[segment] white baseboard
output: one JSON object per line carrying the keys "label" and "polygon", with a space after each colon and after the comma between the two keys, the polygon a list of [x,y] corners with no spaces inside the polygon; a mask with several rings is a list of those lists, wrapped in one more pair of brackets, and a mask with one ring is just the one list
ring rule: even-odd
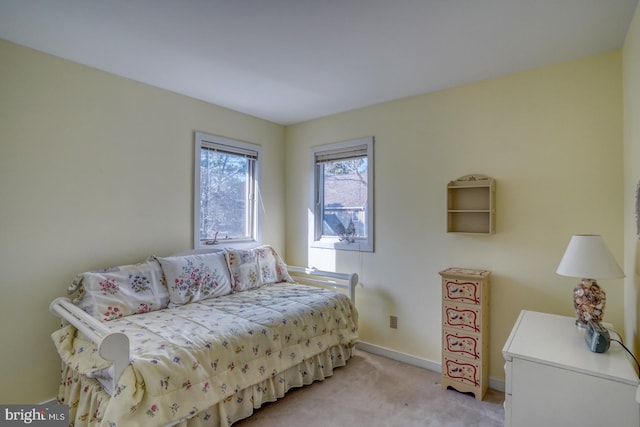
{"label": "white baseboard", "polygon": [[56,398],[52,398],[45,401],[39,403],[39,405],[51,405],[58,404],[57,400]]}
{"label": "white baseboard", "polygon": [[500,380],[495,378],[490,377],[489,380],[489,386],[490,388],[498,391],[505,392],[505,384],[504,380]]}
{"label": "white baseboard", "polygon": [[[359,341],[356,346],[357,349],[382,356],[405,363],[439,373],[442,373],[441,364],[442,363],[414,356],[394,350],[365,342]],[[489,378],[489,387],[495,390],[505,392],[505,386],[504,381],[493,378]]]}
{"label": "white baseboard", "polygon": [[441,371],[441,364],[430,360],[421,358],[393,350],[383,347],[360,341],[357,344],[356,348],[364,351],[382,356],[405,363],[440,373]]}

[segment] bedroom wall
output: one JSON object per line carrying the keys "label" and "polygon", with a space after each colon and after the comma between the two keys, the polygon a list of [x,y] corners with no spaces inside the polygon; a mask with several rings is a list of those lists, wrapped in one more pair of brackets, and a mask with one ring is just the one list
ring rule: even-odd
{"label": "bedroom wall", "polygon": [[625,305],[626,343],[635,349],[635,354],[640,355],[640,249],[640,242],[639,237],[640,225],[636,225],[636,190],[640,188],[640,8],[637,8],[631,25],[626,37],[623,49],[623,86],[624,132],[624,195],[625,279]]}
{"label": "bedroom wall", "polygon": [[[623,173],[621,51],[609,53],[348,112],[288,127],[286,133],[287,262],[360,273],[362,285],[357,291],[361,340],[423,361],[439,363],[441,355],[441,296],[439,271],[450,266],[490,269],[492,273],[490,336],[490,376],[501,381],[504,377],[501,349],[521,309],[572,315],[571,293],[578,280],[554,274],[572,233],[601,233],[621,266],[623,261]],[[308,249],[307,229],[312,210],[310,195],[312,172],[309,147],[369,135],[375,136],[376,175],[375,186],[375,253],[355,253],[322,249]],[[485,174],[497,179],[496,234],[491,237],[445,234],[446,184],[451,180],[470,173]],[[605,319],[624,331],[623,280],[600,281],[609,296]],[[398,315],[398,330],[389,329],[389,315]]]}
{"label": "bedroom wall", "polygon": [[[50,300],[61,295],[76,272],[139,260],[152,253],[167,254],[191,247],[193,130],[198,130],[263,144],[265,157],[263,198],[267,221],[263,239],[286,251],[287,262],[358,271],[363,281],[358,293],[362,340],[429,361],[440,361],[440,295],[438,271],[452,265],[492,269],[491,377],[503,378],[501,347],[519,311],[523,308],[571,315],[570,292],[576,280],[557,276],[554,272],[571,234],[581,232],[602,233],[620,264],[631,243],[637,260],[637,241],[627,237],[636,227],[628,208],[636,199],[628,195],[640,176],[637,159],[640,148],[640,129],[625,122],[625,175],[623,180],[622,132],[621,53],[615,52],[333,116],[287,128],[49,56],[0,40],[0,280],[1,358],[0,403],[39,402],[53,397],[57,389],[59,361],[48,336],[58,323],[47,311]],[[376,253],[360,254],[307,249],[310,176],[309,146],[363,136],[376,136]],[[485,173],[497,179],[497,233],[489,238],[445,234],[445,188],[447,181],[468,173]],[[625,116],[634,115],[638,97],[638,15],[625,45]],[[637,268],[630,283],[628,265],[626,281],[603,281],[609,297],[606,319],[623,330],[623,294],[637,290]],[[399,330],[388,329],[388,315],[399,315]],[[624,198],[625,234],[620,228]]]}
{"label": "bedroom wall", "polygon": [[284,251],[284,127],[79,65],[0,40],[0,293],[0,334],[2,341],[0,352],[0,403],[36,403],[55,397],[59,377],[59,361],[49,335],[59,323],[48,311],[50,300],[62,295],[76,274],[86,270],[139,261],[151,254],[166,255],[192,247],[192,228],[193,132],[197,130],[261,144],[264,148],[263,195],[265,214],[264,240]]}

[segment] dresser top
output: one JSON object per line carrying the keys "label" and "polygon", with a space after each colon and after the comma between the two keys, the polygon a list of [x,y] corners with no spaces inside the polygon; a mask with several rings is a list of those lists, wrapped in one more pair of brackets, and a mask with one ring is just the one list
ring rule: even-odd
{"label": "dresser top", "polygon": [[604,353],[594,353],[589,350],[584,338],[584,329],[579,329],[575,324],[575,318],[551,314],[522,310],[503,348],[503,356],[508,360],[515,358],[537,362],[591,375],[597,376],[634,385],[639,384],[635,369],[625,351],[619,343],[612,342],[608,351]]}
{"label": "dresser top", "polygon": [[489,276],[491,272],[487,270],[451,267],[446,269],[439,272],[440,275],[444,277],[466,277],[476,279],[483,279]]}

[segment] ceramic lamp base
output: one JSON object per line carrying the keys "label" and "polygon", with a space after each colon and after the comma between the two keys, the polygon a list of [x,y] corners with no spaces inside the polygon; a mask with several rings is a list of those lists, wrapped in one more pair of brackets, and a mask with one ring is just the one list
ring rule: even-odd
{"label": "ceramic lamp base", "polygon": [[600,287],[595,280],[589,279],[583,279],[574,289],[574,306],[577,316],[576,324],[580,327],[586,327],[588,321],[590,320],[595,323],[601,323],[603,317],[606,300],[606,294]]}

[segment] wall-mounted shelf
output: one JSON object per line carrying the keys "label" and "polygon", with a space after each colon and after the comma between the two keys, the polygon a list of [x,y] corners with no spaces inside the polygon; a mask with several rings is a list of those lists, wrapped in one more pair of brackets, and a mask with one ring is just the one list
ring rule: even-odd
{"label": "wall-mounted shelf", "polygon": [[493,234],[495,230],[495,180],[485,175],[467,175],[450,182],[447,187],[447,232],[452,233],[483,234]]}

